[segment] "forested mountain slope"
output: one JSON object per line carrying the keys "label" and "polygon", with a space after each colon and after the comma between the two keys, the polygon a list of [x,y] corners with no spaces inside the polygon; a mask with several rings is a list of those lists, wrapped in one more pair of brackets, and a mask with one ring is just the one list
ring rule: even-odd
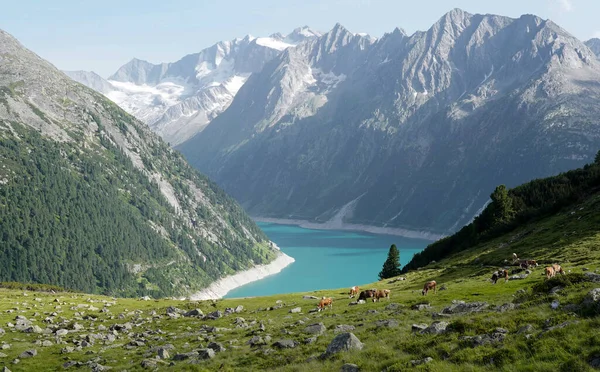
{"label": "forested mountain slope", "polygon": [[221,276],[271,260],[278,253],[271,249],[267,238],[238,205],[210,180],[191,168],[179,153],[172,150],[145,125],[135,119],[100,94],[74,81],[21,45],[10,34],[0,31],[0,280],[46,283],[89,292],[125,296],[148,294],[159,296],[186,294],[204,287]]}
{"label": "forested mountain slope", "polygon": [[[581,203],[587,202],[597,209],[600,190],[600,150],[594,162],[586,165],[582,168],[569,171],[555,176],[542,179],[537,179],[508,190],[504,185],[498,186],[490,196],[492,202],[471,222],[455,234],[440,240],[430,245],[423,251],[416,254],[408,264],[403,267],[403,273],[427,265],[433,261],[438,261],[487,242],[497,237],[510,234],[514,230],[527,224],[531,224],[537,220],[559,213],[570,213],[580,218],[580,214],[572,210],[574,206]],[[596,226],[596,232],[600,231],[600,226]],[[584,226],[578,228],[580,234]],[[590,214],[589,209],[583,213]],[[590,222],[585,220],[581,224]]]}

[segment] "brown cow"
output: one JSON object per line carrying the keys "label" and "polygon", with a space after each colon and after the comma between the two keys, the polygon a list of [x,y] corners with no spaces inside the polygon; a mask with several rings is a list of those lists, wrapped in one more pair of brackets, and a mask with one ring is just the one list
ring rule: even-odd
{"label": "brown cow", "polygon": [[352,298],[359,294],[359,288],[358,286],[354,286],[350,288],[350,293],[349,291],[350,298]]}
{"label": "brown cow", "polygon": [[565,275],[565,273],[563,269],[560,265],[557,264],[553,264],[551,265],[554,270],[554,272],[555,274],[560,273],[561,275]]}
{"label": "brown cow", "polygon": [[505,284],[508,280],[509,274],[508,275],[508,270],[502,270],[502,269],[495,272],[493,274],[491,280],[493,284],[497,284],[496,283],[498,279],[503,277],[505,280]]}
{"label": "brown cow", "polygon": [[373,302],[377,301],[378,302],[379,302],[381,298],[387,298],[389,301],[391,291],[387,289],[383,289],[385,290],[377,290],[373,299]]}
{"label": "brown cow", "polygon": [[359,296],[359,301],[362,300],[366,301],[369,298],[374,298],[375,296],[376,290],[370,289],[371,290],[366,290],[361,292]]}
{"label": "brown cow", "polygon": [[435,280],[433,280],[426,283],[425,284],[422,291],[422,294],[425,295],[427,294],[429,290],[433,289],[435,294],[436,292],[436,286],[437,284]]}
{"label": "brown cow", "polygon": [[546,267],[545,270],[545,274],[547,279],[549,279],[555,276],[555,272],[553,267]]}
{"label": "brown cow", "polygon": [[323,309],[327,306],[329,306],[331,310],[332,308],[332,299],[323,297],[320,301],[318,305],[318,311],[324,310]]}

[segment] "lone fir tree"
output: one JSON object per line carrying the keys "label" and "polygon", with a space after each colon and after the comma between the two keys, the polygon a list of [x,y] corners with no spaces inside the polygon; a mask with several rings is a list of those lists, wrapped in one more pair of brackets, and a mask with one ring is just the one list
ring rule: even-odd
{"label": "lone fir tree", "polygon": [[380,280],[400,275],[401,273],[399,260],[400,256],[399,252],[395,244],[392,244],[389,251],[388,256],[386,260],[383,265],[383,267],[379,275]]}

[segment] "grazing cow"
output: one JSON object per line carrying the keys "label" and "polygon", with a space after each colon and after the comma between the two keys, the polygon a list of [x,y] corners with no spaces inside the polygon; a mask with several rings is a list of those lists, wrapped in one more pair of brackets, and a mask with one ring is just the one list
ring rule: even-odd
{"label": "grazing cow", "polygon": [[497,284],[496,283],[499,278],[504,278],[506,283],[508,281],[509,273],[508,275],[508,270],[502,269],[495,272],[493,274],[491,280],[493,284]]}
{"label": "grazing cow", "polygon": [[369,298],[374,298],[376,293],[376,290],[370,289],[371,290],[367,290],[360,292],[359,299],[358,299],[359,301],[362,300],[366,301]]}
{"label": "grazing cow", "polygon": [[358,286],[354,286],[350,288],[350,293],[349,291],[350,298],[352,298],[359,294],[359,288]]}
{"label": "grazing cow", "polygon": [[553,264],[551,265],[554,270],[554,272],[555,274],[560,273],[561,275],[565,275],[565,273],[563,269],[560,265],[557,264]]}
{"label": "grazing cow", "polygon": [[555,276],[555,272],[553,267],[546,267],[545,270],[545,274],[547,279],[549,279]]}
{"label": "grazing cow", "polygon": [[422,291],[422,295],[426,295],[427,294],[429,290],[433,289],[435,294],[437,290],[436,287],[437,284],[435,280],[433,280],[426,283],[425,284]]}
{"label": "grazing cow", "polygon": [[523,269],[527,269],[530,267],[537,267],[538,265],[536,261],[534,260],[520,260],[519,262],[519,266]]}
{"label": "grazing cow", "polygon": [[389,301],[391,291],[387,289],[383,289],[385,290],[377,290],[373,299],[373,303],[374,302],[376,301],[379,302],[381,298],[387,298]]}
{"label": "grazing cow", "polygon": [[323,297],[320,301],[318,305],[318,311],[324,310],[326,306],[329,306],[331,310],[332,306],[332,299]]}

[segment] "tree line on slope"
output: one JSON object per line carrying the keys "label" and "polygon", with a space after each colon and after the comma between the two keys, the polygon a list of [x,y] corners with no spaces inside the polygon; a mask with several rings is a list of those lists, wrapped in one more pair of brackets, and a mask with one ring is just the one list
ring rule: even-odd
{"label": "tree line on slope", "polygon": [[594,162],[581,168],[562,173],[556,176],[534,180],[509,190],[503,185],[499,185],[490,196],[491,202],[473,222],[465,226],[455,234],[432,243],[423,251],[414,255],[411,261],[403,267],[402,273],[425,266],[434,260],[439,260],[506,233],[525,223],[557,212],[561,209],[579,201],[598,190],[600,186],[600,150],[596,156]]}
{"label": "tree line on slope", "polygon": [[[263,263],[270,258],[267,251],[255,249],[250,242],[240,239],[225,229],[219,246],[191,234],[191,229],[174,220],[172,208],[162,195],[156,184],[134,167],[129,158],[109,140],[100,134],[100,146],[92,144],[93,150],[83,152],[75,145],[49,140],[35,131],[13,122],[9,124],[0,122],[0,127],[9,125],[11,129],[0,131],[0,242],[0,281],[11,281],[52,284],[89,293],[98,293],[123,296],[151,295],[157,297],[182,294],[186,288],[199,289],[231,270],[242,269],[245,262]],[[227,212],[222,215],[233,224],[245,223],[246,216],[211,182],[196,174],[191,174],[189,178],[198,177],[200,182],[208,183],[208,188],[203,190],[215,205],[219,205]],[[170,161],[170,165],[183,171],[196,173],[176,153],[178,161]],[[162,237],[152,226],[165,227],[167,237]],[[180,185],[174,185],[175,193],[189,193]],[[138,274],[132,265],[142,263],[142,272]],[[206,221],[210,223],[216,216],[206,215]],[[181,257],[181,251],[186,253],[186,258]],[[200,250],[207,259],[199,255]]]}

